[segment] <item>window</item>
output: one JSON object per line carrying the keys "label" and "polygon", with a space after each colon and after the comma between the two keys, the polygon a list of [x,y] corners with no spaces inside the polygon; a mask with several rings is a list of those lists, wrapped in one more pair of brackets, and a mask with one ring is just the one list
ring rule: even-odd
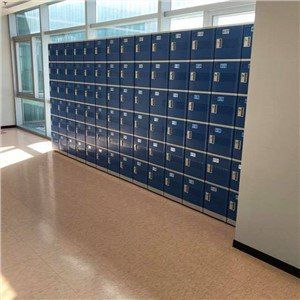
{"label": "window", "polygon": [[65,28],[83,25],[85,24],[85,0],[70,0],[49,5],[49,29],[52,30]]}
{"label": "window", "polygon": [[203,14],[198,14],[200,15],[194,15],[187,17],[181,17],[171,18],[170,30],[176,30],[187,29],[198,28],[203,27]]}
{"label": "window", "polygon": [[40,32],[40,22],[39,9],[35,9],[29,11],[21,12],[17,13],[16,16],[17,34],[19,35],[23,35],[36,33]]}
{"label": "window", "polygon": [[35,48],[33,57],[34,61],[35,73],[35,77],[37,81],[37,96],[41,98],[44,96],[43,74],[43,70],[42,51],[42,45],[41,38],[39,37],[35,38],[33,38],[33,44],[34,48]]}
{"label": "window", "polygon": [[53,35],[50,36],[51,43],[68,42],[78,41],[86,39],[86,35],[85,31],[78,31],[76,32],[71,32],[63,34]]}
{"label": "window", "polygon": [[216,3],[230,1],[228,0],[171,0],[171,10],[181,9],[184,8],[196,6],[211,4]]}
{"label": "window", "polygon": [[253,11],[251,12],[247,12],[234,14],[230,14],[224,15],[214,16],[213,21],[213,25],[216,26],[230,25],[246,23],[253,23],[255,19],[255,12]]}
{"label": "window", "polygon": [[157,13],[158,5],[158,0],[137,0],[139,1],[133,0],[96,0],[97,6],[97,22],[101,22],[125,18],[154,13]]}

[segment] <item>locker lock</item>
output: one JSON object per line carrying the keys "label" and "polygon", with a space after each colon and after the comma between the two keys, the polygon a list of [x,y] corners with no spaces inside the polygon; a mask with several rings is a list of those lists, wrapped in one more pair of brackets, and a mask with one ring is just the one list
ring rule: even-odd
{"label": "locker lock", "polygon": [[189,158],[185,158],[185,166],[190,167],[190,159]]}
{"label": "locker lock", "polygon": [[74,75],[77,76],[77,69],[74,69]]}
{"label": "locker lock", "polygon": [[194,111],[194,101],[193,103],[192,101],[188,103],[188,110],[190,111]]}
{"label": "locker lock", "polygon": [[123,162],[120,162],[120,168],[123,169]]}
{"label": "locker lock", "polygon": [[247,72],[243,72],[241,73],[240,82],[243,83],[247,83],[248,81],[248,73]]}
{"label": "locker lock", "polygon": [[170,71],[169,75],[169,79],[172,80],[176,79],[175,78],[175,72],[174,71]]}
{"label": "locker lock", "polygon": [[87,75],[87,70],[85,68],[84,73],[85,78]]}
{"label": "locker lock", "polygon": [[120,50],[121,53],[124,53],[124,47],[125,46],[121,45]]}
{"label": "locker lock", "polygon": [[120,101],[123,102],[124,102],[124,95],[122,93],[120,96]]}
{"label": "locker lock", "polygon": [[87,91],[84,91],[84,94],[86,98],[87,96]]}
{"label": "locker lock", "polygon": [[152,43],[152,52],[156,52],[157,48],[157,43]]}
{"label": "locker lock", "polygon": [[149,125],[150,128],[150,131],[154,131],[154,124],[150,123],[150,127]]}
{"label": "locker lock", "polygon": [[75,57],[77,54],[76,48],[74,48],[73,53]]}
{"label": "locker lock", "polygon": [[168,108],[173,108],[174,106],[174,101],[170,99],[169,101],[168,99]]}
{"label": "locker lock", "polygon": [[151,181],[153,179],[153,175],[151,171],[149,171],[148,173],[148,177]]}
{"label": "locker lock", "polygon": [[195,81],[196,79],[196,71],[195,73],[194,71],[190,73],[190,81]]}
{"label": "locker lock", "polygon": [[171,42],[171,48],[170,46],[171,50],[171,51],[175,51],[176,49],[176,42]]}
{"label": "locker lock", "polygon": [[107,116],[107,121],[110,122],[111,120],[110,115]]}
{"label": "locker lock", "polygon": [[167,133],[168,135],[172,135],[172,128],[170,127],[167,128]]}
{"label": "locker lock", "polygon": [[107,70],[107,77],[110,77],[110,70]]}
{"label": "locker lock", "polygon": [[150,104],[151,106],[155,106],[155,99],[153,98],[150,99]]}
{"label": "locker lock", "polygon": [[98,70],[96,68],[95,73],[95,77],[98,77]]}
{"label": "locker lock", "polygon": [[99,54],[98,53],[98,49],[99,48],[95,47],[94,52],[95,55]]}
{"label": "locker lock", "polygon": [[185,193],[189,193],[189,186],[186,184],[184,184],[184,191]]}
{"label": "locker lock", "polygon": [[229,201],[229,208],[231,211],[235,211],[236,209],[236,203],[232,201]]}
{"label": "locker lock", "polygon": [[135,52],[140,52],[140,46],[141,45],[137,44],[135,46]]}
{"label": "locker lock", "polygon": [[124,71],[122,69],[120,72],[120,77],[123,78],[124,78]]}
{"label": "locker lock", "polygon": [[214,144],[215,142],[215,136],[213,135],[209,135],[209,144]]}
{"label": "locker lock", "polygon": [[83,54],[86,55],[87,51],[85,47],[83,50]]}
{"label": "locker lock", "polygon": [[207,173],[212,173],[213,171],[213,165],[209,164],[207,164],[207,169],[206,167]]}
{"label": "locker lock", "polygon": [[197,50],[198,46],[198,41],[197,40],[193,40],[192,43],[192,50]]}
{"label": "locker lock", "polygon": [[166,159],[167,161],[171,161],[171,154],[170,153],[166,153]]}
{"label": "locker lock", "polygon": [[187,139],[192,139],[192,131],[188,130],[187,133]]}
{"label": "locker lock", "polygon": [[110,54],[110,46],[107,46],[107,54]]}
{"label": "locker lock", "polygon": [[220,80],[220,73],[218,72],[214,72],[213,81],[215,82],[219,82]]}
{"label": "locker lock", "polygon": [[135,78],[138,79],[139,77],[139,71],[135,71]]}
{"label": "locker lock", "polygon": [[211,194],[209,192],[205,192],[205,200],[209,202],[210,202],[211,198]]}
{"label": "locker lock", "polygon": [[245,113],[245,108],[243,107],[238,107],[237,112],[237,116],[240,117],[244,117]]}
{"label": "locker lock", "polygon": [[165,178],[165,185],[168,186],[170,185],[170,181],[169,178]]}
{"label": "locker lock", "polygon": [[213,114],[217,114],[217,110],[218,106],[217,104],[212,104],[211,107],[211,113]]}
{"label": "locker lock", "polygon": [[234,148],[237,150],[241,150],[242,146],[242,142],[243,141],[239,140],[236,139],[234,143]]}
{"label": "locker lock", "polygon": [[138,126],[138,121],[136,119],[134,122],[134,127],[137,128]]}
{"label": "locker lock", "polygon": [[120,121],[120,125],[123,125],[123,118],[121,116]]}
{"label": "locker lock", "polygon": [[243,47],[248,48],[246,47],[251,47],[251,39],[252,41],[251,36],[246,36],[245,38],[244,36]]}
{"label": "locker lock", "polygon": [[137,174],[137,167],[135,165],[133,169],[134,174]]}
{"label": "locker lock", "polygon": [[154,80],[156,79],[156,73],[157,72],[153,71],[151,73],[151,79]]}
{"label": "locker lock", "polygon": [[135,95],[134,100],[135,104],[138,104],[138,97],[136,96]]}
{"label": "locker lock", "polygon": [[153,156],[153,149],[151,148],[149,148],[149,155],[152,156]]}
{"label": "locker lock", "polygon": [[232,171],[232,174],[231,179],[235,181],[238,181],[239,177],[239,173],[236,171]]}
{"label": "locker lock", "polygon": [[216,48],[218,49],[222,48],[222,38],[218,38],[217,40],[216,38]]}
{"label": "locker lock", "polygon": [[98,98],[98,91],[96,91],[95,94],[95,98]]}

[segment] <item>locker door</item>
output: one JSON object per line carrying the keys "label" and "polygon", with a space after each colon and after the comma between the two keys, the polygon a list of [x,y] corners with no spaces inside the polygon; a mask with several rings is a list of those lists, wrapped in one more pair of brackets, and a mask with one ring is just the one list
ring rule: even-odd
{"label": "locker door", "polygon": [[206,154],[192,151],[187,149],[185,150],[184,169],[184,173],[187,175],[193,176],[193,177],[204,180],[205,179],[206,161]]}
{"label": "locker door", "polygon": [[93,85],[85,85],[85,103],[94,104],[95,104],[95,86]]}
{"label": "locker door", "polygon": [[114,131],[109,131],[108,129],[107,138],[107,144],[108,149],[117,152],[119,152],[119,133]]}
{"label": "locker door", "polygon": [[252,43],[253,37],[254,25],[252,24],[248,25],[244,25],[243,36],[242,54],[242,58],[244,59],[249,58],[251,57]]}
{"label": "locker door", "polygon": [[72,138],[68,138],[68,154],[71,156],[76,157],[77,153],[76,146],[76,140]]}
{"label": "locker door", "polygon": [[141,89],[135,89],[134,102],[134,109],[135,111],[148,113],[149,111],[149,98],[150,94],[149,90]]}
{"label": "locker door", "polygon": [[230,157],[231,155],[232,149],[233,133],[233,129],[229,128],[221,127],[210,125],[209,127],[208,148],[208,152],[221,155],[223,156]]}
{"label": "locker door", "polygon": [[80,141],[76,141],[77,157],[81,159],[81,160],[85,160],[86,158],[86,148],[85,150],[86,146],[85,143]]}
{"label": "locker door", "polygon": [[133,113],[129,112],[122,112],[124,111],[120,112],[120,131],[126,133],[133,134]]}
{"label": "locker door", "polygon": [[139,36],[135,37],[135,61],[149,61],[151,58],[151,35],[146,35],[144,36]]}
{"label": "locker door", "polygon": [[133,161],[133,159],[125,156],[120,155],[120,175],[126,177],[126,179],[132,180]]}
{"label": "locker door", "polygon": [[213,183],[226,187],[229,187],[230,176],[231,160],[229,159],[222,158],[216,157],[209,155],[207,155],[206,170],[206,180]]}
{"label": "locker door", "polygon": [[106,86],[96,86],[95,89],[95,104],[97,105],[106,106],[107,89]]}
{"label": "locker door", "polygon": [[115,38],[113,39],[108,39],[106,42],[106,57],[107,61],[119,61],[120,59],[120,51],[119,38]]}
{"label": "locker door", "polygon": [[187,119],[196,121],[207,122],[209,121],[210,99],[210,95],[209,94],[189,93],[188,98],[188,106]]}
{"label": "locker door", "polygon": [[146,161],[148,160],[148,140],[146,139],[135,137],[134,138],[134,157],[138,159],[140,159]]}
{"label": "locker door", "polygon": [[72,83],[66,83],[65,86],[65,95],[66,99],[70,100],[74,100],[74,84]]}
{"label": "locker door", "polygon": [[95,116],[96,124],[97,126],[106,127],[107,125],[107,108],[101,107],[96,107],[95,112]]}
{"label": "locker door", "polygon": [[120,163],[119,154],[112,152],[108,151],[107,164],[108,171],[115,173],[116,175],[119,174],[119,167]]}
{"label": "locker door", "polygon": [[160,88],[167,89],[168,87],[168,77],[169,67],[169,63],[163,62],[165,63],[152,63],[151,66],[151,87],[156,88]]}
{"label": "locker door", "polygon": [[241,164],[239,162],[233,161],[232,160],[231,167],[231,172],[230,185],[230,189],[232,189],[236,191],[239,191],[240,174],[241,170]]}
{"label": "locker door", "polygon": [[98,166],[102,169],[107,169],[107,163],[108,159],[107,155],[107,151],[106,149],[98,148],[97,149],[96,158],[96,162]]}
{"label": "locker door", "polygon": [[123,61],[134,61],[134,37],[126,37],[120,39],[120,60]]}
{"label": "locker door", "polygon": [[238,89],[239,75],[239,62],[215,62],[214,65],[214,71],[213,78],[212,91],[216,92],[220,92],[237,93]]}
{"label": "locker door", "polygon": [[143,162],[134,159],[133,164],[133,180],[138,184],[142,184],[140,185],[145,186],[147,185],[148,173],[148,163]]}
{"label": "locker door", "polygon": [[58,44],[50,44],[48,45],[49,57],[49,61],[54,62],[58,61],[57,60],[58,52]]}
{"label": "locker door", "polygon": [[217,218],[225,221],[226,217],[227,207],[228,194],[228,190],[213,185],[207,184],[205,184],[204,205],[204,212]]}
{"label": "locker door", "polygon": [[185,121],[181,121],[172,119],[168,119],[167,122],[167,143],[173,144],[176,145],[184,146],[185,138]]}
{"label": "locker door", "polygon": [[189,60],[190,58],[191,31],[183,31],[181,32],[172,32],[170,35],[170,60]]}
{"label": "locker door", "polygon": [[94,64],[92,63],[85,63],[84,66],[84,78],[85,76],[84,81],[87,83],[94,83],[94,74],[95,76]]}
{"label": "locker door", "polygon": [[66,135],[67,133],[67,120],[62,118],[59,118],[59,121],[58,126],[59,124],[58,130],[59,128],[58,132],[63,135]]}
{"label": "locker door", "polygon": [[168,99],[168,117],[183,118],[187,117],[186,116],[187,106],[187,93],[185,92],[169,92]]}
{"label": "locker door", "polygon": [[74,81],[79,82],[83,82],[85,81],[84,70],[84,64],[82,63],[75,63],[74,66]]}
{"label": "locker door", "polygon": [[149,165],[148,172],[148,187],[150,190],[154,190],[153,189],[157,192],[161,194],[163,193],[164,183],[164,169],[156,166],[153,166]]}
{"label": "locker door", "polygon": [[166,116],[167,112],[167,91],[165,91],[151,90],[150,103],[150,114],[155,114],[159,115]]}
{"label": "locker door", "polygon": [[212,95],[211,98],[210,119],[210,123],[221,124],[223,125],[234,126],[234,125],[236,106],[237,97],[236,96],[218,95]]}
{"label": "locker door", "polygon": [[69,120],[68,119],[66,124],[67,128],[67,136],[71,138],[75,139],[75,134],[76,126],[75,121]]}
{"label": "locker door", "polygon": [[178,202],[182,203],[182,196],[183,180],[183,176],[180,174],[174,172],[168,171],[166,171],[165,174],[164,191],[164,195],[169,198]]}
{"label": "locker door", "polygon": [[65,83],[61,82],[58,82],[57,85],[58,94],[58,98],[64,99],[66,98],[65,89]]}
{"label": "locker door", "polygon": [[215,55],[215,59],[239,59],[241,56],[242,43],[243,35],[243,27],[244,26],[241,25],[237,26],[221,27],[216,29]]}
{"label": "locker door", "polygon": [[106,40],[104,39],[100,40],[96,40],[94,43],[95,47],[94,52],[94,57],[95,61],[106,61]]}
{"label": "locker door", "polygon": [[54,132],[58,132],[59,130],[59,118],[55,116],[51,116],[51,131]]}
{"label": "locker door", "polygon": [[121,84],[119,83],[120,73],[120,64],[118,63],[109,63],[107,66],[107,84],[117,85]]}
{"label": "locker door", "polygon": [[248,92],[248,87],[250,72],[250,61],[242,61],[240,67],[240,75],[239,84],[238,93],[243,94],[247,94]]}
{"label": "locker door", "polygon": [[105,63],[96,63],[94,67],[94,79],[95,83],[104,84],[108,83],[107,82],[107,64]]}
{"label": "locker door", "polygon": [[68,153],[68,146],[67,137],[63,136],[64,135],[59,135],[59,150],[64,152],[67,153]]}
{"label": "locker door", "polygon": [[120,153],[125,154],[123,155],[133,156],[133,136],[126,134],[124,134],[120,133]]}
{"label": "locker door", "polygon": [[169,70],[169,89],[174,90],[188,90],[189,67],[189,63],[185,62],[178,62],[176,63],[170,63]]}
{"label": "locker door", "polygon": [[151,64],[149,63],[135,63],[135,86],[140,87],[150,87],[150,74]]}
{"label": "locker door", "polygon": [[66,110],[67,102],[64,100],[59,100],[59,116],[66,118]]}
{"label": "locker door", "polygon": [[57,61],[61,61],[61,62],[65,61],[65,44],[63,43],[59,43],[57,47],[58,52],[56,53],[58,53],[57,57]]}
{"label": "locker door", "polygon": [[96,129],[95,127],[90,125],[86,125],[86,143],[88,143],[93,145],[97,144],[95,142]]}
{"label": "locker door", "polygon": [[58,83],[54,81],[50,81],[50,97],[52,98],[54,98],[58,97],[58,85],[57,85]]}
{"label": "locker door", "polygon": [[80,103],[76,103],[76,112],[75,110],[76,117],[76,121],[83,122],[85,122],[85,105]]}
{"label": "locker door", "polygon": [[74,72],[75,72],[74,68],[74,64],[71,62],[67,63],[65,63],[65,80],[68,81],[74,81]]}
{"label": "locker door", "polygon": [[183,195],[183,203],[194,208],[198,210],[202,210],[203,206],[204,186],[204,182],[190,178],[186,176],[184,176]]}
{"label": "locker door", "polygon": [[166,145],[166,149],[165,166],[166,168],[179,172],[183,173],[184,150],[183,148]]}
{"label": "locker door", "polygon": [[158,117],[150,116],[149,125],[149,138],[155,140],[164,142],[165,141],[166,125],[166,118],[164,117]]}
{"label": "locker door", "polygon": [[96,128],[96,144],[98,147],[107,148],[107,129],[100,128]]}
{"label": "locker door", "polygon": [[246,111],[247,99],[246,97],[238,97],[237,100],[236,112],[235,117],[235,126],[237,127],[244,128],[245,122]]}
{"label": "locker door", "polygon": [[120,98],[119,100],[120,94],[120,88],[118,87],[107,87],[107,106],[110,107],[119,108],[119,106]]}
{"label": "locker door", "polygon": [[126,110],[133,110],[133,106],[134,90],[133,88],[121,88],[120,93],[120,108]]}
{"label": "locker door", "polygon": [[186,141],[186,147],[202,151],[206,151],[207,141],[207,137],[208,125],[195,123],[187,122]]}
{"label": "locker door", "polygon": [[50,99],[51,107],[51,115],[59,115],[59,100],[54,99]]}
{"label": "locker door", "polygon": [[84,43],[82,42],[75,42],[74,45],[73,56],[73,60],[76,61],[83,61],[83,47]]}
{"label": "locker door", "polygon": [[234,225],[235,225],[236,217],[237,213],[238,199],[238,194],[231,191],[230,190],[228,199],[227,214],[227,223]]}
{"label": "locker door", "polygon": [[96,147],[93,145],[86,144],[86,161],[91,164],[96,164]]}
{"label": "locker door", "polygon": [[211,91],[212,76],[213,64],[212,62],[196,62],[190,64],[190,69],[189,86],[189,90],[198,91]]}
{"label": "locker door", "polygon": [[85,119],[86,123],[90,124],[95,125],[95,106],[87,105],[85,107]]}
{"label": "locker door", "polygon": [[74,120],[76,120],[76,113],[75,115],[76,109],[76,104],[73,102],[67,102],[67,109],[66,107],[67,114],[67,118]]}
{"label": "locker door", "polygon": [[75,83],[74,86],[74,101],[80,102],[84,102],[85,98],[84,93],[84,86],[83,84],[79,84]]}
{"label": "locker door", "polygon": [[58,64],[56,63],[49,63],[49,78],[50,80],[54,80],[57,79],[58,71]]}
{"label": "locker door", "polygon": [[166,144],[153,141],[150,140],[149,143],[149,163],[154,163],[152,164],[158,165],[164,167],[165,157],[165,145]]}
{"label": "locker door", "polygon": [[191,58],[192,60],[207,59],[212,59],[214,58],[215,36],[215,28],[211,28],[209,29],[197,30],[193,30],[191,36]]}
{"label": "locker door", "polygon": [[74,43],[65,43],[65,61],[73,61],[74,47]]}
{"label": "locker door", "polygon": [[76,140],[81,140],[79,141],[85,142],[86,126],[85,124],[80,123],[76,123]]}
{"label": "locker door", "polygon": [[143,137],[148,137],[149,123],[149,115],[139,114],[135,113],[134,116],[134,135],[140,136]]}
{"label": "locker door", "polygon": [[60,80],[65,80],[65,64],[61,62],[62,63],[57,63],[57,70],[58,68],[57,75],[57,79]]}
{"label": "locker door", "polygon": [[107,119],[107,127],[110,129],[115,130],[119,130],[119,120],[120,112],[118,110],[110,109],[108,110]]}
{"label": "locker door", "polygon": [[121,63],[120,66],[120,84],[126,86],[134,86],[134,63]]}
{"label": "locker door", "polygon": [[152,61],[163,60],[169,60],[170,37],[170,33],[163,33],[161,34],[153,34],[152,37],[152,44],[151,48],[152,56]]}
{"label": "locker door", "polygon": [[243,141],[244,137],[244,132],[243,130],[235,129],[234,132],[234,136],[233,147],[232,156],[234,159],[241,160],[242,158]]}
{"label": "locker door", "polygon": [[94,62],[95,60],[94,53],[95,55],[95,42],[93,41],[85,41],[84,44],[83,55],[84,61],[89,61]]}

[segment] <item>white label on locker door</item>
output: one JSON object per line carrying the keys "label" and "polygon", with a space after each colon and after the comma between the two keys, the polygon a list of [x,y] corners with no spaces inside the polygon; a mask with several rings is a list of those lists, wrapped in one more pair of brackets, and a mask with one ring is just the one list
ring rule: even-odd
{"label": "white label on locker door", "polygon": [[128,64],[124,64],[124,67],[125,69],[128,68]]}
{"label": "white label on locker door", "polygon": [[159,34],[157,37],[156,35],[156,40],[161,40],[161,36]]}
{"label": "white label on locker door", "polygon": [[173,125],[177,125],[177,121],[174,121],[174,120],[170,123]]}
{"label": "white label on locker door", "polygon": [[110,40],[110,44],[113,44],[114,42],[114,40]]}
{"label": "white label on locker door", "polygon": [[129,139],[128,138],[127,135],[124,135],[123,138],[125,140]]}
{"label": "white label on locker door", "polygon": [[241,169],[241,164],[239,164],[238,167],[238,169],[242,170]]}
{"label": "white label on locker door", "polygon": [[220,66],[221,69],[226,69],[228,67],[227,63],[221,63]]}
{"label": "white label on locker door", "polygon": [[173,177],[175,176],[174,173],[169,173],[169,177],[175,178]]}
{"label": "white label on locker door", "polygon": [[144,117],[142,115],[138,115],[138,119],[142,119]]}
{"label": "white label on locker door", "polygon": [[196,64],[196,69],[202,68],[203,66],[203,64]]}
{"label": "white label on locker door", "polygon": [[144,93],[143,92],[142,90],[138,90],[138,94],[140,95]]}
{"label": "white label on locker door", "polygon": [[126,93],[129,91],[127,89],[123,89],[123,92]]}
{"label": "white label on locker door", "polygon": [[192,97],[196,100],[199,100],[200,99],[200,95],[194,95],[194,97]]}
{"label": "white label on locker door", "polygon": [[188,182],[193,185],[194,185],[194,180],[190,179],[189,178]]}
{"label": "white label on locker door", "polygon": [[128,39],[126,38],[125,37],[124,42],[128,42]]}
{"label": "white label on locker door", "polygon": [[153,147],[158,147],[158,144],[157,143],[153,143]]}
{"label": "white label on locker door", "polygon": [[212,186],[211,187],[211,191],[216,192],[217,192],[217,188]]}
{"label": "white label on locker door", "polygon": [[192,129],[198,129],[198,124],[192,124]]}
{"label": "white label on locker door", "polygon": [[154,118],[154,122],[158,122],[159,120],[159,118],[155,117]]}
{"label": "white label on locker door", "polygon": [[142,140],[141,139],[137,139],[138,144],[139,143],[142,143]]}
{"label": "white label on locker door", "polygon": [[124,111],[123,116],[127,116],[128,115],[126,111],[125,113]]}
{"label": "white label on locker door", "polygon": [[176,152],[176,149],[174,147],[170,147],[170,151],[172,152]]}
{"label": "white label on locker door", "polygon": [[202,31],[198,32],[197,31],[197,36],[204,36],[204,32]]}
{"label": "white label on locker door", "polygon": [[161,64],[160,66],[160,64],[155,64],[155,68],[157,69],[160,69]]}
{"label": "white label on locker door", "polygon": [[229,34],[230,33],[230,29],[223,29],[222,32],[222,34]]}
{"label": "white label on locker door", "polygon": [[180,68],[180,64],[174,64],[174,68],[179,69]]}
{"label": "white label on locker door", "polygon": [[192,152],[190,152],[190,156],[192,157],[196,157],[196,153]]}
{"label": "white label on locker door", "polygon": [[137,165],[140,166],[141,166],[141,162],[137,162]]}
{"label": "white label on locker door", "polygon": [[178,98],[178,93],[173,93],[173,97],[176,98]]}
{"label": "white label on locker door", "polygon": [[112,110],[109,111],[111,112],[109,113],[114,114],[114,111]]}
{"label": "white label on locker door", "polygon": [[220,128],[215,128],[215,133],[222,133],[222,129]]}
{"label": "white label on locker door", "polygon": [[153,172],[154,171],[157,171],[157,168],[156,167],[152,167]]}
{"label": "white label on locker door", "polygon": [[111,92],[114,92],[114,88],[112,86],[110,89]]}
{"label": "white label on locker door", "polygon": [[176,33],[175,38],[181,38],[181,34],[179,34],[181,33],[177,34]]}
{"label": "white label on locker door", "polygon": [[219,163],[219,159],[217,158],[213,158],[213,162],[215,163]]}
{"label": "white label on locker door", "polygon": [[104,151],[102,149],[98,149],[98,152],[101,153]]}
{"label": "white label on locker door", "polygon": [[225,98],[222,96],[218,96],[217,99],[218,102],[224,102]]}
{"label": "white label on locker door", "polygon": [[139,37],[139,41],[143,41],[145,39],[143,37]]}
{"label": "white label on locker door", "polygon": [[127,157],[123,157],[123,161],[127,161],[128,160]]}
{"label": "white label on locker door", "polygon": [[143,64],[139,64],[138,66],[140,69],[144,67],[144,65]]}
{"label": "white label on locker door", "polygon": [[157,91],[153,94],[155,94],[155,96],[159,96],[161,94]]}

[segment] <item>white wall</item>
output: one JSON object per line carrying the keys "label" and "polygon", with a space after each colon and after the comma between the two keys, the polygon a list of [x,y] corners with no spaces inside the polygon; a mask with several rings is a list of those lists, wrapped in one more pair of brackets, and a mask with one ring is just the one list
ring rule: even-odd
{"label": "white wall", "polygon": [[15,119],[14,98],[14,93],[13,82],[12,69],[10,47],[9,33],[8,20],[8,16],[1,16],[1,42],[0,46],[1,58],[1,84],[2,82],[1,91],[1,126],[15,125]]}
{"label": "white wall", "polygon": [[299,170],[300,146],[299,127],[300,106],[299,89],[300,79],[299,75],[300,45],[299,21],[300,17],[300,3],[294,2],[262,2],[258,1],[256,7],[256,14],[253,51],[251,63],[251,70],[243,155],[242,171],[236,232],[236,240],[283,261],[299,268],[300,246],[300,197],[299,193],[300,179]]}

